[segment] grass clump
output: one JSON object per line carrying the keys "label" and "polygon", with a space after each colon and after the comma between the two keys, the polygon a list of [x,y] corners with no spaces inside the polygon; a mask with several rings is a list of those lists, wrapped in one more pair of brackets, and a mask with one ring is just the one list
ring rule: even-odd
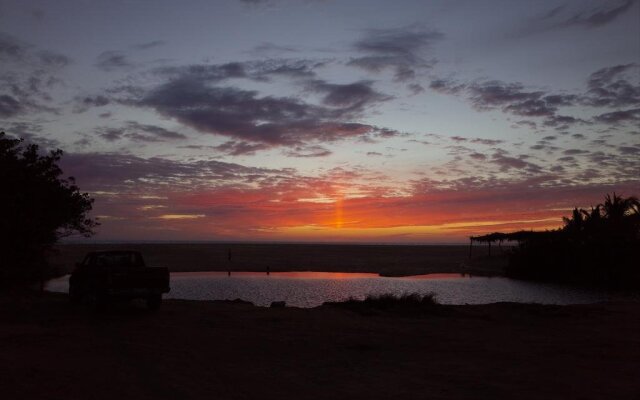
{"label": "grass clump", "polygon": [[373,308],[385,309],[395,307],[418,307],[433,306],[438,304],[435,293],[428,293],[423,295],[416,293],[407,293],[400,295],[389,294],[373,295],[369,295],[363,300],[357,300],[351,299],[348,301],[361,301],[363,304]]}
{"label": "grass clump", "polygon": [[400,295],[388,294],[373,295],[369,295],[364,299],[357,299],[351,298],[345,302],[325,303],[334,306],[343,307],[348,309],[366,314],[373,314],[384,311],[393,312],[401,314],[415,314],[430,313],[435,310],[439,303],[437,302],[435,293],[420,294],[416,293],[408,293]]}

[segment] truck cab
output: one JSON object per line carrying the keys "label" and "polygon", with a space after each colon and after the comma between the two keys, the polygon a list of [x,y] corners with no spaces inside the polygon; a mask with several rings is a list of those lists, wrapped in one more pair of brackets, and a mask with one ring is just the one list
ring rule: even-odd
{"label": "truck cab", "polygon": [[87,300],[94,302],[97,306],[101,307],[115,300],[129,300],[137,298],[145,299],[149,308],[154,310],[160,307],[162,300],[162,294],[169,292],[170,288],[169,272],[167,268],[153,267],[147,267],[141,254],[136,251],[122,250],[124,251],[100,251],[87,253],[82,262],[76,264],[76,268],[71,275],[69,282],[69,293],[71,301],[77,303]]}

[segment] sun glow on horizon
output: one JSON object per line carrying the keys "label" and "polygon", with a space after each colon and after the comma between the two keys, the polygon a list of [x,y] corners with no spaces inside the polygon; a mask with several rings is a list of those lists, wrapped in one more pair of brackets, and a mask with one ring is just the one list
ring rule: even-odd
{"label": "sun glow on horizon", "polygon": [[336,222],[335,226],[309,225],[283,227],[270,230],[271,234],[286,238],[317,238],[325,240],[338,239],[364,239],[371,240],[387,238],[422,239],[456,237],[465,237],[469,235],[483,234],[506,228],[510,231],[523,230],[534,228],[540,230],[559,228],[562,224],[557,218],[551,218],[524,220],[471,221],[428,225],[409,225],[382,227],[345,227],[341,214],[339,219],[336,212]]}

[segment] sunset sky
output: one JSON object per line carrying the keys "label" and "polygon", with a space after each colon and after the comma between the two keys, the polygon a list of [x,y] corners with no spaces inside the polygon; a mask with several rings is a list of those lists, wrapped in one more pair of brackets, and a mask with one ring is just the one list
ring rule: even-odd
{"label": "sunset sky", "polygon": [[496,231],[556,228],[573,207],[586,207],[601,202],[606,192],[640,196],[640,3],[636,1],[373,1],[304,0],[150,1],[0,1],[0,130],[50,149],[63,148],[62,168],[95,200],[93,215],[101,222],[94,240],[217,240],[423,243],[462,242],[470,235]]}

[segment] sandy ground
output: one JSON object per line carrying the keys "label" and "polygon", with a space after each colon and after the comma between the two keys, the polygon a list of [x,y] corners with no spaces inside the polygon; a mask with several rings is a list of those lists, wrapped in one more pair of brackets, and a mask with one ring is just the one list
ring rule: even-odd
{"label": "sandy ground", "polygon": [[39,297],[0,296],[0,392],[5,399],[335,399],[640,399],[638,371],[640,356],[640,303],[565,306],[542,306],[505,303],[479,306],[441,306],[422,312],[347,309],[343,306],[325,306],[314,309],[261,308],[242,303],[220,302],[166,301],[159,313],[149,313],[138,305],[122,305],[101,315],[84,306],[69,306],[65,295],[47,293]]}
{"label": "sandy ground", "polygon": [[268,268],[274,271],[372,272],[390,276],[412,275],[449,272],[471,273],[477,275],[501,275],[505,262],[504,257],[499,257],[502,251],[494,246],[493,257],[489,260],[481,258],[487,251],[486,247],[475,246],[473,253],[475,259],[469,260],[469,246],[447,246],[425,245],[420,246],[376,245],[322,245],[300,244],[104,244],[84,245],[71,244],[58,246],[50,261],[59,267],[62,272],[69,272],[77,261],[81,261],[87,251],[124,249],[140,251],[147,261],[147,265],[168,267],[172,272],[187,271],[264,271]]}

